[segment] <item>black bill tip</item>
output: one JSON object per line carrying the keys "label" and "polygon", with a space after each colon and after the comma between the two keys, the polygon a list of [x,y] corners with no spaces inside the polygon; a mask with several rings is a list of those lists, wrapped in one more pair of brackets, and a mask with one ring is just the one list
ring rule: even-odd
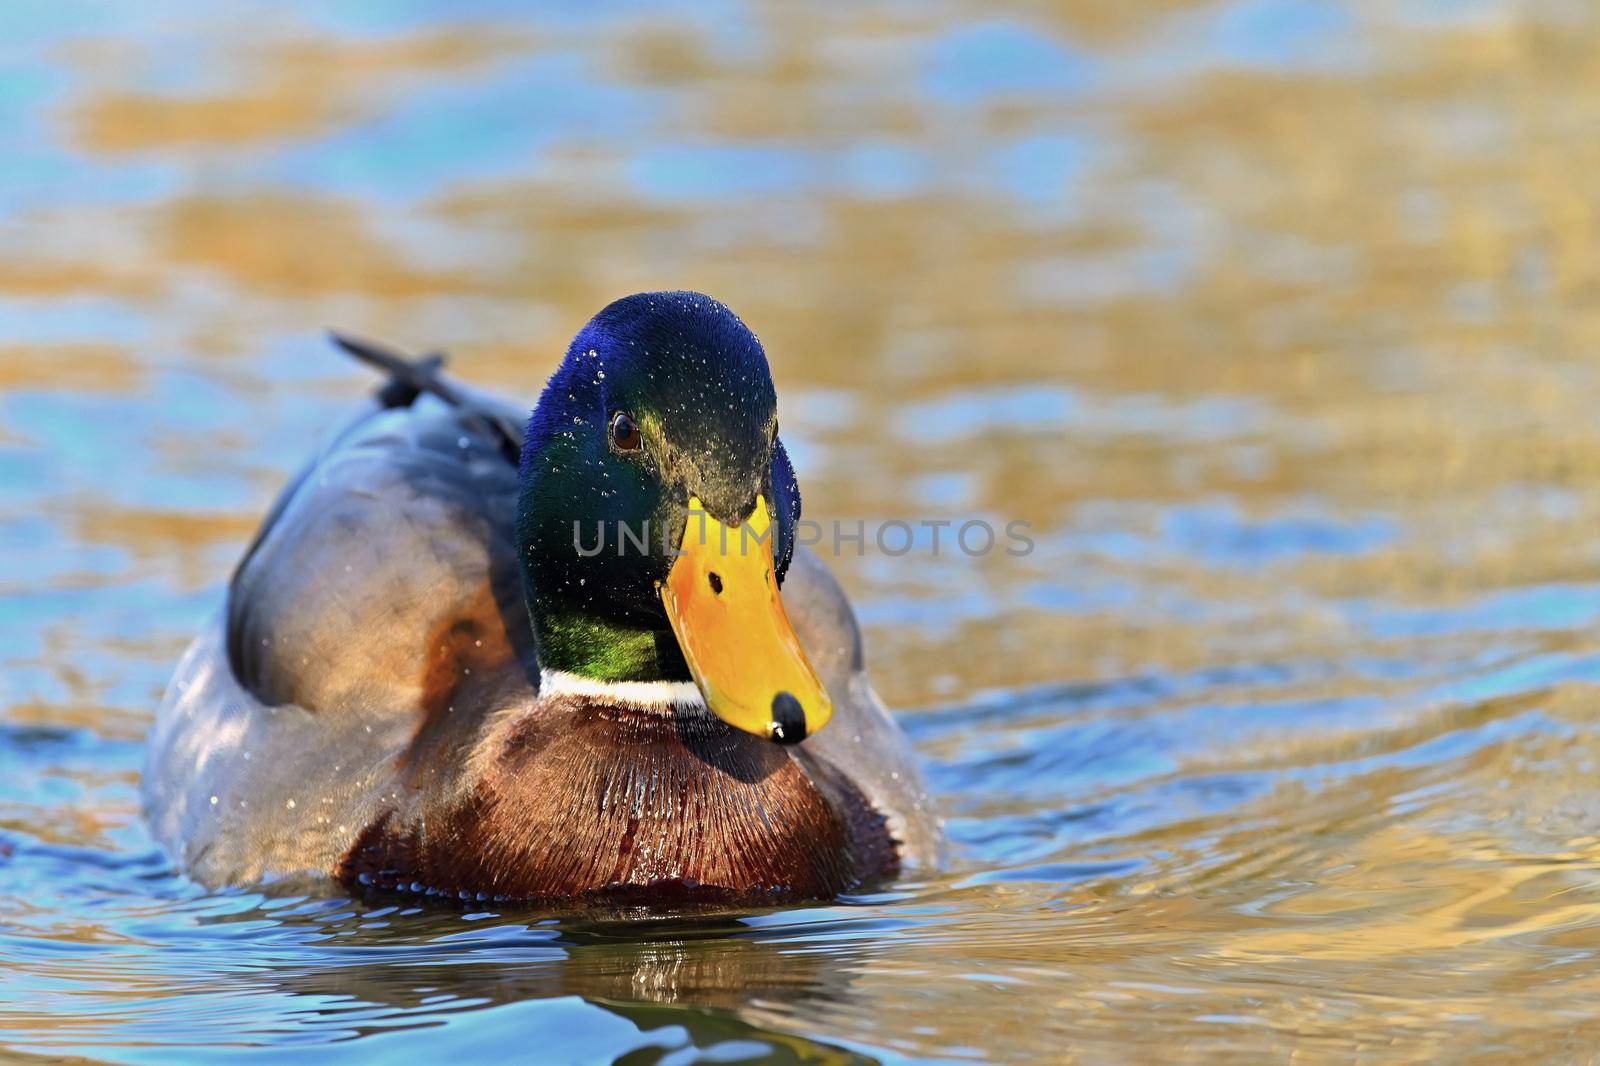
{"label": "black bill tip", "polygon": [[806,736],[805,718],[800,702],[789,692],[779,692],[774,696],[771,707],[772,720],[769,726],[769,736],[774,742],[786,745],[800,743]]}

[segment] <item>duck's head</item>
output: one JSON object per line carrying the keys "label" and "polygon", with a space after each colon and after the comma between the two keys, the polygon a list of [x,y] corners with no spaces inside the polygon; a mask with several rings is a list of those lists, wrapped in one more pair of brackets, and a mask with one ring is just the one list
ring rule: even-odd
{"label": "duck's head", "polygon": [[521,569],[542,669],[600,684],[694,682],[712,712],[733,727],[791,744],[823,727],[832,712],[829,697],[804,653],[784,611],[779,588],[793,551],[801,495],[778,434],[775,391],[763,348],[750,330],[725,305],[697,293],[667,292],[628,296],[603,309],[577,334],[531,417],[521,459],[517,536]]}

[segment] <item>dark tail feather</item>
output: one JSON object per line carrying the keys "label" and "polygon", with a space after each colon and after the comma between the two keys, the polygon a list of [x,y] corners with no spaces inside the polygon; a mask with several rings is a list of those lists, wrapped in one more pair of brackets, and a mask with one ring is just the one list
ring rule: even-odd
{"label": "dark tail feather", "polygon": [[521,443],[512,427],[508,427],[491,413],[472,403],[440,373],[446,359],[442,353],[430,353],[413,359],[376,343],[330,330],[327,335],[335,345],[356,359],[388,375],[388,380],[377,392],[378,401],[386,408],[409,407],[421,394],[431,394],[482,424],[497,441],[502,454],[515,466],[519,463]]}
{"label": "dark tail feather", "polygon": [[439,373],[447,360],[442,353],[432,353],[416,358],[410,358],[376,343],[330,330],[328,336],[337,347],[358,360],[388,375],[389,379],[376,395],[384,407],[408,407],[422,394],[429,393],[452,405],[461,405],[461,396]]}

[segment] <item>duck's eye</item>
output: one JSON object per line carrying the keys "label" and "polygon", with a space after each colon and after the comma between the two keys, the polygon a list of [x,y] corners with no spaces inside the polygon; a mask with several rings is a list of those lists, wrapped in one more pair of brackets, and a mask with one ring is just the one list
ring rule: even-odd
{"label": "duck's eye", "polygon": [[642,447],[642,437],[638,426],[626,413],[619,411],[613,415],[610,425],[611,438],[617,449],[624,452],[636,451]]}

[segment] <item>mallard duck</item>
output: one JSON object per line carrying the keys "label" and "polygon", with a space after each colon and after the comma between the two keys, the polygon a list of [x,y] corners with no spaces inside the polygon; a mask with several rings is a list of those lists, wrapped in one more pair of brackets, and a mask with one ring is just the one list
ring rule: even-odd
{"label": "mallard duck", "polygon": [[212,886],[330,879],[349,890],[423,893],[461,899],[683,901],[829,897],[940,861],[941,834],[909,744],[869,685],[853,610],[822,560],[797,542],[800,490],[778,432],[775,387],[759,340],[726,306],[701,294],[668,292],[629,296],[606,307],[578,332],[531,414],[445,377],[440,356],[411,360],[373,344],[336,337],[343,348],[388,375],[377,395],[284,489],[231,578],[225,608],[185,654],[157,715],[143,781],[144,811],[155,836],[196,880]]}

